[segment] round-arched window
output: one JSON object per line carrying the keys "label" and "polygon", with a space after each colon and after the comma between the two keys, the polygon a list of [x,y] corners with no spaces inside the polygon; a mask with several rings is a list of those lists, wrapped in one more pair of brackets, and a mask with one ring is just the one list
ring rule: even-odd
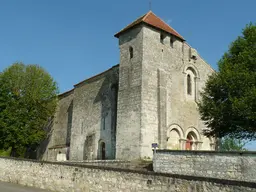
{"label": "round-arched window", "polygon": [[187,93],[188,95],[192,95],[192,86],[191,77],[189,73],[187,76]]}

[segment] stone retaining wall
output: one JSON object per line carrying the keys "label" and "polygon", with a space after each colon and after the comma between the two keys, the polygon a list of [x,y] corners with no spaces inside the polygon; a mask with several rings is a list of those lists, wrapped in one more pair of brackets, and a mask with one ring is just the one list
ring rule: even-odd
{"label": "stone retaining wall", "polygon": [[154,172],[177,174],[189,175],[219,178],[236,180],[256,182],[256,152],[227,152],[205,151],[186,151],[164,150],[157,150],[154,155],[153,166]]}
{"label": "stone retaining wall", "polygon": [[256,184],[251,182],[245,182],[224,180],[190,176],[175,175],[141,171],[135,171],[124,169],[104,167],[83,165],[74,165],[70,163],[50,162],[33,161],[21,159],[4,158],[0,157],[0,181],[9,182],[45,189],[58,192],[71,192],[104,191],[123,192],[142,191],[153,191],[158,192],[162,191],[179,192],[209,192],[224,191],[222,192],[238,191],[249,192],[256,191]]}

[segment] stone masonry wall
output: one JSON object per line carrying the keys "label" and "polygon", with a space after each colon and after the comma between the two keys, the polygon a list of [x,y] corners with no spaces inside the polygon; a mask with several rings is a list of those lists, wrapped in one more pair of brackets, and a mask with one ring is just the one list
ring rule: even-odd
{"label": "stone masonry wall", "polygon": [[[119,76],[119,83],[117,113],[116,154],[116,159],[140,159],[141,157],[141,115],[141,70],[142,56],[143,52],[142,45],[143,34],[141,28],[142,27],[137,27],[132,30],[123,34],[119,38],[120,57]],[[133,56],[131,59],[129,51],[132,47],[133,51]]]}
{"label": "stone masonry wall", "polygon": [[256,152],[225,152],[203,151],[185,151],[163,150],[157,150],[156,154],[154,154],[153,165],[154,172],[177,174],[191,175],[198,176],[205,176],[209,177],[226,179],[239,180],[247,181],[256,182]]}
{"label": "stone masonry wall", "polygon": [[[196,60],[191,59],[190,52],[192,49],[187,43],[153,28],[148,26],[143,26],[143,50],[142,73],[142,107],[141,130],[142,146],[143,152],[142,156],[151,156],[152,154],[151,143],[156,142],[158,143],[161,149],[169,149],[169,142],[173,142],[171,137],[169,141],[170,133],[174,128],[178,132],[179,138],[177,140],[180,144],[177,149],[185,149],[185,145],[188,133],[192,131],[197,135],[194,145],[199,145],[196,149],[205,150],[211,150],[211,141],[200,133],[205,126],[200,119],[196,101],[198,100],[199,93],[202,89],[208,77],[214,70],[196,53]],[[193,87],[193,92],[196,92],[190,96],[187,93],[186,85],[187,69],[193,70],[196,83],[196,87]],[[162,42],[160,42],[160,34],[166,35]],[[170,38],[174,39],[173,45],[170,45]]]}
{"label": "stone masonry wall", "polygon": [[76,165],[61,163],[54,163],[35,161],[31,161],[20,159],[0,158],[0,181],[6,182],[10,182],[33,187],[45,189],[57,192],[80,192],[95,191],[129,192],[138,191],[142,192],[146,191],[163,192],[167,191],[170,192],[231,192],[235,191],[252,192],[256,190],[256,186],[255,183],[215,179],[191,176],[173,175],[163,174],[141,171],[135,171],[113,168],[106,168],[81,165]]}
{"label": "stone masonry wall", "polygon": [[[79,83],[74,86],[74,93],[73,110],[72,125],[70,149],[70,159],[78,161],[85,160],[106,158],[104,159],[115,159],[116,113],[117,96],[118,76],[118,65],[106,71],[91,78]],[[102,157],[102,144],[105,143],[105,157]]]}
{"label": "stone masonry wall", "polygon": [[45,146],[40,148],[41,150],[45,147],[45,150],[42,155],[42,160],[55,161],[56,161],[57,155],[59,151],[67,150],[65,149],[70,145],[71,135],[72,120],[73,108],[73,90],[67,92],[60,95],[59,96],[59,100],[54,119],[52,122],[49,132],[49,138],[47,138],[45,142],[44,141]]}

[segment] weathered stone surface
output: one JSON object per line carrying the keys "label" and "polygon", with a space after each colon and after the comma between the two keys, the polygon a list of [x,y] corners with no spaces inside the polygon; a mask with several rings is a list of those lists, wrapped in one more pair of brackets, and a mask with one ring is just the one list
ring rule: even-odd
{"label": "weathered stone surface", "polygon": [[[115,151],[116,119],[116,112],[118,76],[118,67],[113,67],[113,68],[93,78],[80,83],[75,85],[74,92],[72,127],[71,136],[72,137],[70,147],[70,160],[103,159],[115,159]],[[105,157],[102,157],[102,149],[103,142],[105,147]]]}
{"label": "weathered stone surface", "polygon": [[[143,50],[142,48],[143,34],[141,27],[139,27],[123,35],[119,38],[120,54],[119,77],[119,90],[118,94],[117,117],[117,126],[116,159],[140,159],[141,149],[141,96],[141,92],[142,88],[141,81],[142,66],[141,66]],[[131,46],[133,49],[133,58],[130,58],[129,49]]]}
{"label": "weathered stone surface", "polygon": [[102,159],[101,145],[104,143],[105,159],[115,159],[116,135],[116,122],[118,79],[118,66],[114,66],[114,67],[92,78],[75,85],[74,89],[59,96],[58,106],[49,136],[49,143],[46,144],[47,146],[42,159],[56,162],[58,153],[62,153],[67,154],[68,159],[75,160]]}
{"label": "weathered stone surface", "polygon": [[59,99],[58,104],[55,115],[55,117],[49,126],[50,130],[48,136],[48,138],[44,141],[42,146],[41,146],[41,150],[43,149],[42,148],[46,148],[44,152],[39,152],[43,155],[41,159],[51,161],[56,161],[57,159],[57,154],[60,153],[67,153],[67,148],[70,144],[71,136],[72,118],[73,110],[73,90],[72,90],[60,95],[59,94]]}
{"label": "weathered stone surface", "polygon": [[153,162],[153,168],[155,172],[176,174],[191,175],[197,176],[218,178],[227,179],[256,182],[256,152],[226,152],[204,151],[182,151],[162,150],[158,150],[154,155]]}
{"label": "weathered stone surface", "polygon": [[96,191],[94,192],[107,191],[118,192],[122,191],[133,192],[138,191],[142,192],[146,191],[163,192],[231,192],[237,191],[246,192],[252,192],[256,190],[256,184],[254,183],[205,178],[190,176],[174,175],[160,174],[151,172],[135,171],[112,168],[74,165],[62,163],[55,163],[32,161],[28,161],[20,159],[0,158],[0,181],[16,183],[57,192],[79,192]]}

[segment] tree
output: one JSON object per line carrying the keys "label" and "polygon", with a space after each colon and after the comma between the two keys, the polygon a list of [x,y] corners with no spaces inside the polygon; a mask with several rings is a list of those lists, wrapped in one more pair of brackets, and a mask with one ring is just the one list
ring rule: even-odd
{"label": "tree", "polygon": [[229,137],[225,137],[221,139],[220,142],[219,150],[222,151],[246,151],[245,144],[246,146],[246,142],[242,140],[238,139],[236,139]]}
{"label": "tree", "polygon": [[46,135],[44,128],[47,122],[54,114],[57,102],[57,97],[58,90],[56,82],[53,79],[44,69],[37,65],[25,65],[22,63],[15,63],[0,74],[0,149],[7,149],[12,148],[12,155],[16,156],[15,153],[23,153],[25,148],[35,148],[42,140]]}
{"label": "tree", "polygon": [[256,139],[256,26],[249,23],[243,31],[243,35],[238,37],[231,45],[229,49],[218,63],[219,71],[210,76],[202,93],[202,98],[199,104],[199,111],[201,115],[201,119],[206,122],[207,128],[203,133],[207,136],[212,136],[220,138],[227,136],[238,139],[247,139],[251,140]]}

